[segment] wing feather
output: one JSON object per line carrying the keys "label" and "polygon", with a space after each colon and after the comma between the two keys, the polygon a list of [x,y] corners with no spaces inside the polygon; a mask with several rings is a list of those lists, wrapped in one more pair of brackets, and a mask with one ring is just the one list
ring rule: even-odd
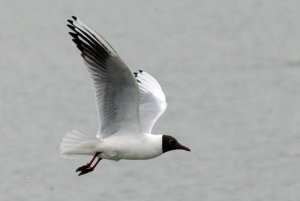
{"label": "wing feather", "polygon": [[140,120],[141,126],[143,133],[151,133],[154,125],[159,118],[163,113],[165,110],[167,106],[166,98],[164,93],[159,83],[149,74],[144,71],[140,70],[138,73],[134,73],[135,76],[139,86],[139,106]]}
{"label": "wing feather", "polygon": [[122,129],[134,133],[140,132],[139,111],[139,95],[138,86],[130,70],[106,40],[86,25],[74,16],[72,20],[68,20],[69,24],[67,25],[73,32],[69,33],[73,37],[73,41],[77,46],[91,75],[94,84],[97,108],[99,119],[99,130],[97,136],[104,138],[117,132]]}

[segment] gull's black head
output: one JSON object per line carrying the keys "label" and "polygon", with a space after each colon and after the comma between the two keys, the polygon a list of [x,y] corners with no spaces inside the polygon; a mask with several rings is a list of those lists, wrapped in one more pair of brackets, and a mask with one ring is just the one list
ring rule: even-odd
{"label": "gull's black head", "polygon": [[174,137],[166,135],[163,135],[162,138],[162,147],[163,153],[167,152],[168,151],[179,149],[187,151],[190,151],[190,149],[180,144]]}

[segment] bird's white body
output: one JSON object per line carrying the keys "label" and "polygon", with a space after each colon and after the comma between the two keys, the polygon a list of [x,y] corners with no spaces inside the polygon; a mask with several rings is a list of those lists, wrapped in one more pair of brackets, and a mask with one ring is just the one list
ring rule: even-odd
{"label": "bird's white body", "polygon": [[144,135],[120,135],[116,134],[109,137],[103,140],[100,140],[99,144],[95,147],[95,151],[100,152],[100,157],[104,159],[117,160],[123,159],[132,160],[137,160],[150,159],[158,156],[163,153],[162,148],[162,135],[142,134]]}
{"label": "bird's white body", "polygon": [[62,156],[66,158],[76,158],[79,156],[89,155],[93,155],[98,152],[100,158],[112,160],[119,160],[123,159],[132,160],[139,160],[150,159],[158,156],[163,153],[162,146],[162,135],[144,134],[138,134],[128,133],[120,131],[120,132],[102,139],[94,137],[90,137],[81,133],[77,131],[73,130],[66,135],[62,142],[60,147]]}
{"label": "bird's white body", "polygon": [[[76,158],[87,155],[94,155],[93,160],[86,166],[80,167],[79,171],[91,171],[90,165],[97,156],[100,159],[118,160],[124,159],[131,160],[141,160],[154,158],[169,150],[176,149],[190,150],[176,142],[175,138],[167,137],[164,144],[163,140],[165,135],[155,135],[151,134],[152,128],[157,120],[165,110],[167,106],[166,98],[159,83],[149,74],[141,70],[136,73],[132,73],[113,48],[109,44],[106,40],[74,16],[72,20],[68,20],[68,27],[74,32],[70,32],[74,42],[79,49],[92,78],[94,85],[99,122],[99,129],[96,137],[90,137],[74,130],[66,134],[60,145],[60,152],[62,157],[69,158]],[[87,173],[83,172],[81,174]]]}

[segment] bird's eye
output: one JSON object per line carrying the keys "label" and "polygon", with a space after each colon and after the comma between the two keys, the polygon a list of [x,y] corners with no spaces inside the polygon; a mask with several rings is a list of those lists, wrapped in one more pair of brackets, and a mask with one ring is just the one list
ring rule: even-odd
{"label": "bird's eye", "polygon": [[169,144],[174,145],[175,144],[175,140],[169,140]]}

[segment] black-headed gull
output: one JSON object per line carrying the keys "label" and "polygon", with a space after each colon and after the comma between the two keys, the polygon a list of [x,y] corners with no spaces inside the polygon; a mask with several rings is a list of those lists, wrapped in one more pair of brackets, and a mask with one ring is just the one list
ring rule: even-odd
{"label": "black-headed gull", "polygon": [[67,26],[74,32],[70,32],[74,42],[77,46],[91,75],[94,84],[97,108],[99,119],[99,128],[96,137],[90,137],[74,130],[66,134],[60,145],[60,152],[62,157],[69,158],[76,158],[82,156],[89,155],[93,156],[92,160],[87,164],[77,168],[76,172],[80,172],[79,175],[85,174],[94,170],[94,169],[101,159],[108,159],[117,161],[121,159],[138,160],[150,159],[158,156],[168,151],[179,149],[189,151],[190,149],[180,144],[174,137],[167,135],[155,135],[151,134],[152,128],[157,120],[167,107],[166,98],[158,82],[149,74],[141,70],[134,74],[130,70],[106,40],[74,16],[72,20],[68,20],[69,24]]}

